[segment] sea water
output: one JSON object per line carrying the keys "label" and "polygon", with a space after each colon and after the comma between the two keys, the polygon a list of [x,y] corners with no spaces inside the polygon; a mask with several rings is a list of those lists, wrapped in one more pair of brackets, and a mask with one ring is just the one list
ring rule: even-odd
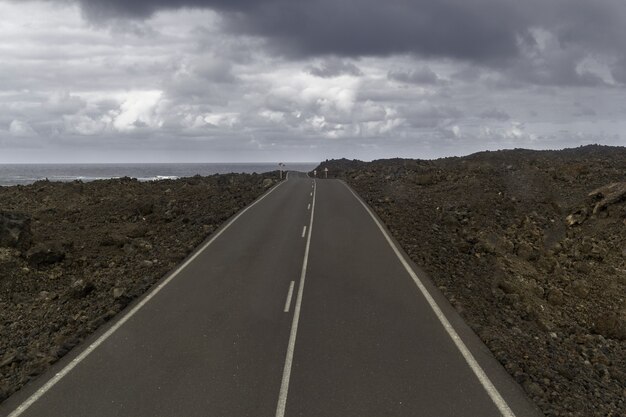
{"label": "sea water", "polygon": [[[141,163],[137,164],[125,163],[123,164],[0,164],[0,186],[31,184],[38,180],[46,180],[67,182],[77,180],[86,181],[124,177],[136,178],[141,181],[150,181],[162,179],[173,179],[197,175],[206,176],[215,174],[238,173],[261,173],[279,170],[279,163]],[[286,163],[282,169],[307,172],[312,170],[319,164],[315,163]]]}

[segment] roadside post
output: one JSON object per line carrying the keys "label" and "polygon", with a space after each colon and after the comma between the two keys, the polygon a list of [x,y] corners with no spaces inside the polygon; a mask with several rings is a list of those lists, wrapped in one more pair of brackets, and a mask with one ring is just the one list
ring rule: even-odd
{"label": "roadside post", "polygon": [[283,170],[285,166],[285,164],[281,162],[277,165],[279,165],[279,177],[282,181],[282,176]]}
{"label": "roadside post", "polygon": [[326,180],[328,176],[328,168],[326,168],[328,167],[324,168],[325,178]]}

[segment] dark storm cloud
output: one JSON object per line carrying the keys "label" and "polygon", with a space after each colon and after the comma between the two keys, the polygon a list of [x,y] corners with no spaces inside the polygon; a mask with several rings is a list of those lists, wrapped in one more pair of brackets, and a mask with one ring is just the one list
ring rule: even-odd
{"label": "dark storm cloud", "polygon": [[424,67],[419,69],[407,71],[388,71],[388,79],[405,83],[422,84],[436,84],[444,82],[437,74],[428,67]]}
{"label": "dark storm cloud", "polygon": [[282,1],[266,2],[255,6],[252,11],[233,15],[230,21],[231,27],[242,32],[260,35],[273,40],[272,44],[287,53],[304,55],[381,56],[406,53],[415,53],[426,56],[446,56],[471,59],[487,59],[515,54],[517,31],[525,29],[520,20],[521,15],[509,3],[498,0],[483,0],[469,2],[464,0],[437,1],[391,0],[383,3],[375,0],[347,1],[318,0],[306,2]]}
{"label": "dark storm cloud", "polygon": [[[267,45],[278,53],[291,56],[316,56],[331,55],[348,57],[371,56],[387,56],[395,54],[415,54],[427,57],[446,57],[494,65],[512,65],[509,60],[521,57],[524,48],[532,47],[535,41],[530,31],[537,28],[553,32],[563,48],[575,49],[588,52],[600,52],[624,58],[623,40],[626,36],[626,4],[621,0],[523,0],[390,0],[383,2],[375,0],[108,0],[74,0],[81,4],[84,16],[95,23],[117,18],[140,19],[148,18],[158,11],[185,8],[206,8],[221,12],[225,29],[237,33],[259,36],[269,41]],[[570,78],[565,84],[578,83],[571,73],[562,75]],[[620,67],[614,67],[615,78],[622,78]],[[583,77],[582,84],[593,84],[594,80]],[[72,0],[51,0],[66,2]]]}
{"label": "dark storm cloud", "polygon": [[449,0],[445,1],[413,0],[390,0],[383,3],[376,0],[316,0],[310,1],[286,0],[78,0],[86,17],[94,22],[118,17],[136,19],[147,18],[159,10],[182,8],[210,8],[224,13],[227,27],[236,32],[259,36],[273,40],[271,44],[282,53],[303,56],[332,54],[346,56],[384,56],[397,53],[416,53],[428,56],[446,56],[471,59],[487,59],[515,54],[518,34],[526,29],[526,14],[516,6],[516,2],[505,0]]}

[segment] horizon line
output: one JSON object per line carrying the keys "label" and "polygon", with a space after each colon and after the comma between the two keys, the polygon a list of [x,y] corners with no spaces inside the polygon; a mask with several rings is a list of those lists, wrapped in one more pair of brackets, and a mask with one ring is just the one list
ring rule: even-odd
{"label": "horizon line", "polygon": [[208,164],[241,165],[248,165],[252,164],[259,165],[278,165],[279,163],[288,164],[318,164],[323,161],[291,161],[283,162],[275,161],[267,162],[259,161],[237,162],[179,162],[173,161],[163,162],[159,161],[141,162],[116,162],[112,161],[104,162],[0,162],[0,165],[105,165],[120,164],[118,165],[127,164]]}

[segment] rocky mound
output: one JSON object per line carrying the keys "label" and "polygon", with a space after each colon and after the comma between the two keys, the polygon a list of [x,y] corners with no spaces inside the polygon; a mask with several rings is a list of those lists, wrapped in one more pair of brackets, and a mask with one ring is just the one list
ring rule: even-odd
{"label": "rocky mound", "polygon": [[148,182],[127,178],[106,181],[62,183],[40,181],[28,186],[0,187],[0,355],[0,402],[41,373],[101,325],[110,319],[172,269],[222,223],[274,184],[276,173],[262,175],[234,174]]}
{"label": "rocky mound", "polygon": [[437,285],[504,366],[547,416],[626,416],[626,147],[587,146],[563,151],[537,151],[517,150],[480,153],[461,158],[449,158],[431,161],[399,159],[368,162],[342,160],[325,162],[317,168],[319,172],[327,167],[331,176],[343,178],[371,205],[413,260],[428,272]]}

